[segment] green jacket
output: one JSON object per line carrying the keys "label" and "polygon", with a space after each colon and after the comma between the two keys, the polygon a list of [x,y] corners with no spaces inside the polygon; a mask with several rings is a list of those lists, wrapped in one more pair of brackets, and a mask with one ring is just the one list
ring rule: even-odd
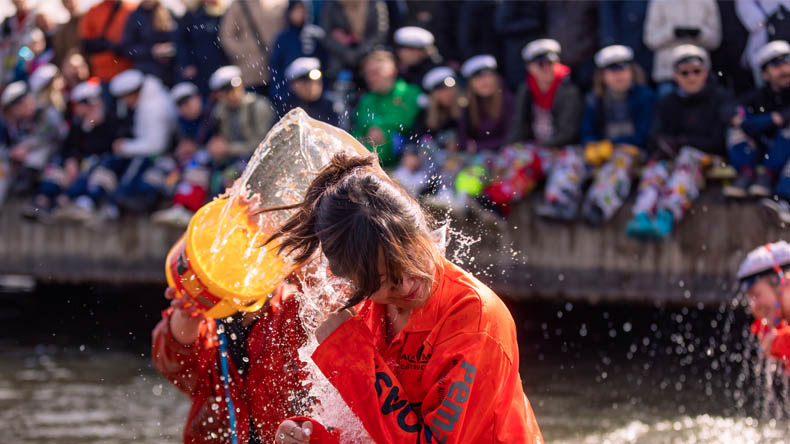
{"label": "green jacket", "polygon": [[[353,136],[365,144],[367,148],[378,153],[382,166],[387,167],[395,166],[401,156],[393,144],[394,138],[404,137],[413,126],[420,109],[418,103],[418,98],[421,93],[420,87],[406,83],[403,79],[398,79],[392,91],[386,95],[370,92],[363,95],[356,108]],[[366,138],[367,132],[372,127],[377,127],[384,132],[386,139],[385,143],[375,148]]]}

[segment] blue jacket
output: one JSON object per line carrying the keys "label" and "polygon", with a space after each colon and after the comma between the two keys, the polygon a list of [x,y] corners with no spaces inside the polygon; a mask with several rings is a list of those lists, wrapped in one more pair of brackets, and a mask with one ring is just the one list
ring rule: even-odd
{"label": "blue jacket", "polygon": [[219,68],[229,64],[228,59],[220,44],[218,34],[222,16],[212,16],[202,7],[194,11],[186,13],[179,22],[176,41],[177,49],[177,61],[179,75],[184,68],[190,66],[196,67],[197,71],[196,77],[192,79],[186,79],[196,84],[203,95],[207,96],[210,92],[208,85],[209,77]]}
{"label": "blue jacket", "polygon": [[172,83],[174,66],[172,60],[164,63],[154,59],[151,50],[154,44],[169,42],[174,42],[175,32],[159,32],[154,30],[152,12],[139,6],[127,19],[122,40],[120,46],[120,54],[132,60],[135,68],[146,74],[150,74],[158,77],[167,85]]}
{"label": "blue jacket", "polygon": [[[652,123],[655,100],[654,93],[649,87],[642,85],[636,85],[629,91],[627,99],[630,115],[633,121],[634,131],[633,136],[618,138],[610,141],[614,144],[630,144],[638,147],[644,151],[646,147]],[[587,98],[580,131],[583,144],[604,139],[603,130],[604,126],[602,104],[601,98],[590,93]]]}
{"label": "blue jacket", "polygon": [[272,83],[270,94],[278,111],[283,112],[287,106],[289,91],[284,75],[286,68],[296,59],[300,57],[315,57],[320,59],[323,67],[325,61],[324,52],[319,39],[311,36],[305,38],[309,40],[307,48],[303,44],[302,33],[303,27],[289,26],[279,34],[272,49],[269,65],[272,78]]}

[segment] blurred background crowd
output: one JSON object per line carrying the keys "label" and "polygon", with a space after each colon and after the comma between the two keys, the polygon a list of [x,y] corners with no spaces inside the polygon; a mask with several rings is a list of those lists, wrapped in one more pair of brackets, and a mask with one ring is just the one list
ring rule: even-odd
{"label": "blurred background crowd", "polygon": [[632,193],[636,195],[626,233],[640,239],[664,239],[687,212],[707,181],[724,179],[723,193],[730,199],[754,199],[779,221],[790,224],[790,0],[511,1],[493,0],[442,1],[372,0],[199,0],[176,6],[155,0],[63,0],[64,22],[55,23],[50,13],[53,1],[12,0],[13,6],[0,26],[0,204],[9,197],[26,200],[21,216],[42,223],[78,222],[95,227],[126,212],[146,214],[158,223],[185,227],[194,211],[234,182],[274,121],[297,106],[314,118],[342,127],[379,154],[382,165],[414,196],[462,216],[467,210],[506,220],[515,203],[539,192],[534,211],[540,217],[603,224],[612,219]]}

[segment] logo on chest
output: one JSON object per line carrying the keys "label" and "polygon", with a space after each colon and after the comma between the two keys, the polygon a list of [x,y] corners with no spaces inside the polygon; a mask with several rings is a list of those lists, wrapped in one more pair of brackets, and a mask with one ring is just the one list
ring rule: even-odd
{"label": "logo on chest", "polygon": [[412,351],[405,349],[401,355],[399,361],[400,368],[404,370],[424,370],[432,355],[432,347],[428,344],[422,342],[417,349]]}

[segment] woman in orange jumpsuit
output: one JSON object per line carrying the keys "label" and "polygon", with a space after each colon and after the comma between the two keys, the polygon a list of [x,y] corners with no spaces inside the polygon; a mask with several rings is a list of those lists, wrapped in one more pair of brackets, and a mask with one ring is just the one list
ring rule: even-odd
{"label": "woman in orange jumpsuit", "polygon": [[[487,286],[441,256],[431,239],[429,221],[419,204],[378,169],[376,156],[350,157],[339,155],[315,178],[295,215],[270,240],[279,240],[283,252],[294,253],[298,261],[308,261],[320,246],[333,274],[349,279],[356,290],[344,309],[332,314],[315,332],[320,344],[311,357],[344,399],[376,443],[542,443],[542,436],[519,377],[519,355],[514,321],[502,301]],[[328,433],[317,421],[301,417],[282,421],[275,436],[276,443],[338,442],[338,432]]]}

